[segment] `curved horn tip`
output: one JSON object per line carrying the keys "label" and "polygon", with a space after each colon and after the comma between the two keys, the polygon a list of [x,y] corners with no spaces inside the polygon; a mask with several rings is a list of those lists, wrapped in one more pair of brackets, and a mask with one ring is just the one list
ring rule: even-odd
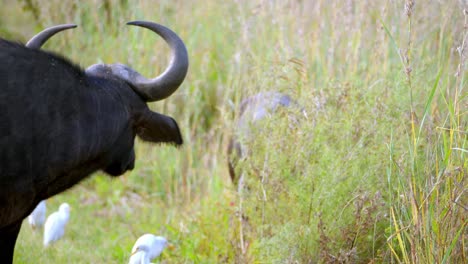
{"label": "curved horn tip", "polygon": [[66,29],[75,28],[79,26],[77,24],[73,24],[69,23],[71,24],[63,24],[52,26],[43,30],[43,31],[47,30],[58,29],[64,30]]}
{"label": "curved horn tip", "polygon": [[149,22],[138,20],[134,20],[136,21],[131,21],[126,23],[126,25],[140,25],[146,23],[155,23],[153,22]]}
{"label": "curved horn tip", "polygon": [[76,24],[64,24],[63,26],[67,27],[68,28],[75,28],[79,26]]}
{"label": "curved horn tip", "polygon": [[57,25],[59,26],[64,26],[68,27],[73,28],[77,27],[77,24],[69,23],[65,24]]}
{"label": "curved horn tip", "polygon": [[43,44],[50,38],[57,33],[71,28],[75,28],[78,26],[75,24],[62,24],[60,25],[52,26],[45,29],[40,32],[31,38],[25,45],[27,47],[34,49],[40,49]]}
{"label": "curved horn tip", "polygon": [[165,28],[169,29],[167,27],[162,25],[158,23],[148,21],[136,20],[135,21],[131,21],[126,23],[126,25],[130,25],[144,27],[150,29],[155,28],[153,27],[160,28]]}

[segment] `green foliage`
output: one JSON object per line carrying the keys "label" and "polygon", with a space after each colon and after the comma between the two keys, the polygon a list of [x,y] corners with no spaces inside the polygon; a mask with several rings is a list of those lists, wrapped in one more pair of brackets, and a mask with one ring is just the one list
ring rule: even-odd
{"label": "green foliage", "polygon": [[[64,54],[84,67],[98,62],[130,64],[144,75],[155,76],[167,66],[168,49],[163,41],[146,30],[125,26],[126,21],[149,20],[167,25],[176,31],[186,43],[190,56],[189,75],[179,91],[165,101],[151,104],[152,109],[173,116],[179,123],[186,144],[180,148],[150,145],[136,140],[136,169],[114,180],[98,173],[72,189],[47,201],[50,214],[64,200],[73,207],[64,240],[44,250],[40,232],[34,232],[25,224],[18,239],[15,263],[123,263],[128,261],[133,243],[141,234],[150,233],[166,236],[175,248],[164,252],[159,263],[466,263],[468,146],[466,73],[467,25],[460,1],[420,1],[412,8],[409,1],[232,1],[136,1],[99,0],[82,2],[32,0],[28,1],[0,1],[0,35],[24,41],[45,26],[63,23],[77,23],[79,28],[61,33],[49,41],[45,48]],[[231,183],[227,171],[226,145],[233,129],[241,100],[260,91],[279,91],[289,94],[305,107],[307,118],[291,109],[282,110],[261,122],[253,130],[253,137],[244,139],[251,153],[238,163],[237,172],[244,174],[246,187],[239,192]]]}

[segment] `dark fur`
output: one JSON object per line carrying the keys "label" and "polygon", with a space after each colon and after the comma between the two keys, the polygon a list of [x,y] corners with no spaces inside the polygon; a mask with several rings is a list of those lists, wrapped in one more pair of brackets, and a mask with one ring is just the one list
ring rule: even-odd
{"label": "dark fur", "polygon": [[28,216],[40,201],[66,190],[97,170],[102,170],[115,177],[134,167],[134,139],[137,134],[144,140],[154,142],[167,142],[179,145],[183,143],[176,121],[170,117],[151,112],[144,101],[137,95],[127,83],[104,73],[99,76],[89,76],[79,67],[60,56],[45,51],[29,49],[19,44],[0,39],[0,259],[3,264],[12,262],[14,246],[23,219]]}

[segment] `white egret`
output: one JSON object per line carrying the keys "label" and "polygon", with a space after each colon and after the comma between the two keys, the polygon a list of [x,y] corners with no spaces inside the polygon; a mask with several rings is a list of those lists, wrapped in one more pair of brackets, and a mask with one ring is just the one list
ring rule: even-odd
{"label": "white egret", "polygon": [[60,206],[58,211],[51,214],[47,219],[45,223],[44,229],[44,233],[43,242],[46,247],[51,243],[58,240],[63,236],[65,231],[65,227],[69,219],[70,213],[70,206],[66,203],[62,203]]}
{"label": "white egret", "polygon": [[44,225],[46,218],[46,205],[45,200],[44,200],[40,202],[33,211],[28,217],[28,221],[30,225],[33,229],[40,228]]}
{"label": "white egret", "polygon": [[167,245],[167,241],[165,237],[157,236],[150,234],[145,234],[137,239],[132,249],[132,255],[129,264],[143,263],[146,264],[153,259],[158,257],[162,252]]}

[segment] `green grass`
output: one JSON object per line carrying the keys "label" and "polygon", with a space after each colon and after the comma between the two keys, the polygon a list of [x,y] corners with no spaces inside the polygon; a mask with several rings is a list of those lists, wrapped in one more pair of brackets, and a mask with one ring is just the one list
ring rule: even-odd
{"label": "green grass", "polygon": [[[161,263],[466,263],[468,147],[467,43],[462,53],[456,51],[467,39],[466,19],[459,1],[416,3],[409,18],[404,11],[405,1],[203,1],[138,1],[137,5],[122,1],[91,1],[87,3],[62,1],[0,1],[0,36],[24,41],[44,27],[62,23],[77,23],[79,28],[62,33],[49,41],[44,47],[63,54],[84,67],[102,61],[106,63],[122,62],[131,65],[144,75],[154,76],[166,67],[168,49],[163,41],[146,30],[125,26],[125,22],[138,19],[155,21],[167,25],[179,34],[186,43],[190,56],[189,74],[180,89],[166,101],[150,104],[153,109],[175,117],[182,129],[185,145],[179,149],[136,142],[137,162],[134,170],[116,180],[97,173],[70,190],[48,200],[49,214],[65,200],[73,207],[64,239],[46,250],[42,245],[42,234],[33,232],[25,222],[17,242],[15,263],[126,263],[135,240],[144,233],[163,235],[174,245],[174,249],[164,251]],[[258,92],[273,90],[288,93],[304,106],[308,116],[292,127],[287,117],[300,115],[288,109],[260,123],[248,145],[254,154],[240,163],[238,170],[246,175],[249,188],[239,194],[230,181],[227,169],[226,145],[233,130],[240,100]],[[241,213],[250,219],[241,224]]]}

